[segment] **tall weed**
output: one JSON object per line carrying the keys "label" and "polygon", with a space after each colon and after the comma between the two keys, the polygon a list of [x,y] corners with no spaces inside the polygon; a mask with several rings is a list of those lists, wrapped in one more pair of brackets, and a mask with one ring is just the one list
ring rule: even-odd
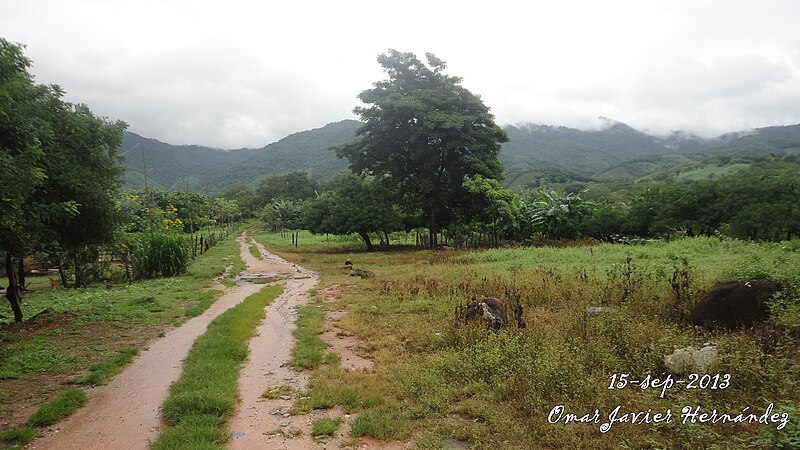
{"label": "tall weed", "polygon": [[136,279],[151,278],[160,276],[169,277],[181,274],[185,272],[192,259],[190,243],[186,236],[180,234],[144,233],[133,243],[132,260],[132,266]]}

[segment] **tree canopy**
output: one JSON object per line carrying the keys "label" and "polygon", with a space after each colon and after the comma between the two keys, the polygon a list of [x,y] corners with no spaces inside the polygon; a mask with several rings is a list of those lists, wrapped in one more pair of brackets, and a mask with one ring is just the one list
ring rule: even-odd
{"label": "tree canopy", "polygon": [[393,193],[382,184],[375,180],[365,181],[352,175],[346,175],[334,180],[334,190],[322,194],[317,198],[309,201],[305,211],[304,224],[311,231],[315,233],[347,234],[356,233],[363,239],[368,250],[372,251],[374,248],[369,236],[369,232],[376,232],[387,233],[399,229],[402,220],[399,213],[395,208],[392,202]]}
{"label": "tree canopy", "polygon": [[397,187],[403,206],[409,211],[420,210],[424,213],[430,232],[430,245],[435,246],[437,229],[449,221],[458,205],[457,200],[465,194],[464,180],[477,176],[499,179],[504,168],[498,158],[501,143],[508,140],[506,133],[494,123],[494,118],[479,97],[462,86],[460,78],[444,74],[447,65],[431,53],[426,54],[427,66],[413,54],[391,50],[386,54],[379,55],[378,60],[390,79],[376,82],[373,88],[362,92],[358,98],[368,106],[353,109],[365,123],[356,133],[356,140],[337,148],[337,154],[348,159],[353,173],[385,177],[388,182]]}

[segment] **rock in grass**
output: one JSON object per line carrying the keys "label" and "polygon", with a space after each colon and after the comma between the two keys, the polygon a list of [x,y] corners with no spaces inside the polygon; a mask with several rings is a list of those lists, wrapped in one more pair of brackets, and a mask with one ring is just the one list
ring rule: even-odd
{"label": "rock in grass", "polygon": [[611,307],[603,307],[591,306],[586,308],[586,316],[590,317],[599,316],[603,315],[613,310],[613,308]]}
{"label": "rock in grass", "polygon": [[769,313],[767,303],[773,294],[781,290],[780,286],[768,280],[754,279],[756,280],[723,282],[716,285],[707,293],[693,310],[691,314],[692,322],[709,330],[725,329],[730,330],[750,327],[767,319]]}
{"label": "rock in grass", "polygon": [[351,271],[350,276],[358,276],[362,278],[363,279],[370,278],[374,278],[375,274],[372,272],[364,269],[358,268],[353,268]]}
{"label": "rock in grass", "polygon": [[676,349],[673,353],[664,357],[664,363],[668,371],[673,374],[677,375],[689,373],[697,373],[702,374],[709,373],[716,368],[719,362],[719,352],[717,346],[707,343],[700,346],[693,346]]}

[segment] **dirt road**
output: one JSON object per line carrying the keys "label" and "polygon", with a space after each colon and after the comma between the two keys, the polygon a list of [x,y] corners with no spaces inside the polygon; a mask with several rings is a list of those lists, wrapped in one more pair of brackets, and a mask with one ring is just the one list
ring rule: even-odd
{"label": "dirt road", "polygon": [[[147,449],[150,441],[156,438],[161,427],[160,408],[168,393],[169,386],[179,377],[183,361],[196,338],[204,333],[209,323],[216,317],[262,288],[263,284],[243,283],[228,290],[200,316],[194,318],[155,341],[135,359],[133,363],[107,385],[89,390],[89,403],[64,421],[45,432],[43,437],[33,442],[29,448],[45,449]],[[306,292],[316,281],[315,275],[293,266],[289,263],[269,256],[263,260],[257,260],[250,255],[245,238],[241,236],[236,239],[240,244],[241,257],[248,263],[248,273],[258,272],[284,277],[312,277],[298,280],[290,280],[285,294],[270,307],[270,311],[276,310],[279,322],[292,316],[286,309],[299,302],[300,292]],[[274,365],[289,349],[291,334],[274,335],[268,346],[256,356],[273,358],[268,364]],[[271,320],[271,326],[280,326],[274,313],[270,313],[265,323]],[[275,349],[281,356],[269,356],[270,349]]]}
{"label": "dirt road", "polygon": [[[290,263],[266,251],[263,246],[257,244],[263,256],[259,259],[247,254],[248,272],[266,276],[286,278],[284,282],[284,293],[268,307],[265,320],[258,327],[256,335],[249,343],[250,354],[240,374],[239,383],[240,402],[236,412],[229,423],[229,428],[233,433],[228,449],[295,449],[314,448],[310,439],[295,439],[291,430],[301,430],[309,419],[304,416],[289,416],[294,396],[289,393],[305,390],[308,382],[307,375],[291,370],[287,365],[293,343],[292,331],[295,327],[296,309],[309,301],[308,292],[318,281],[317,274]],[[285,393],[276,395],[273,400],[261,397],[267,390],[281,388],[285,389]]]}

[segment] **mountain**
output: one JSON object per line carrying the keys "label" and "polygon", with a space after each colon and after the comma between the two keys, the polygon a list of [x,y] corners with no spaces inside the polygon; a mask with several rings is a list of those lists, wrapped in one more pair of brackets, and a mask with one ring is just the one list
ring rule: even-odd
{"label": "mountain", "polygon": [[517,163],[542,164],[561,166],[586,175],[597,174],[615,165],[637,157],[690,152],[694,150],[693,146],[676,145],[676,138],[664,140],[634,129],[623,123],[609,121],[604,129],[587,131],[564,127],[530,124],[504,127],[511,141],[504,144],[502,158],[506,164],[513,165]]}
{"label": "mountain", "polygon": [[167,189],[178,183],[188,182],[190,191],[205,191],[207,180],[220,175],[224,168],[244,161],[254,156],[259,151],[249,149],[223,150],[194,145],[175,146],[126,131],[123,135],[122,144],[117,153],[123,158],[123,165],[126,170],[123,180],[125,187],[140,189],[144,186],[146,172],[148,185]]}
{"label": "mountain", "polygon": [[194,145],[174,146],[127,131],[123,134],[123,143],[118,152],[124,159],[123,164],[126,170],[123,181],[126,188],[141,189],[144,185],[145,165],[148,185],[168,189],[177,184],[183,187],[184,179],[188,181],[190,190],[214,193],[236,184],[245,184],[254,187],[266,176],[294,171],[307,171],[313,178],[320,179],[331,177],[347,168],[347,162],[336,157],[330,147],[351,141],[360,122],[353,120],[346,120],[325,125],[321,128],[295,133],[265,147],[254,149],[223,150]]}
{"label": "mountain", "polygon": [[[682,132],[674,132],[667,136],[653,136],[618,122],[608,121],[601,130],[580,130],[566,127],[530,124],[506,126],[510,141],[503,145],[500,157],[505,166],[505,184],[515,190],[572,182],[650,179],[692,179],[742,169],[760,158],[787,158],[792,161],[800,160],[800,125],[770,127],[732,133],[709,139]],[[244,184],[255,188],[265,176],[304,170],[317,180],[329,178],[347,169],[347,161],[337,158],[331,147],[351,141],[361,123],[354,120],[343,120],[312,130],[295,133],[269,145],[256,149],[222,150],[199,146],[174,146],[126,132],[119,153],[125,157],[125,187],[142,188],[144,181],[142,166],[147,165],[148,184],[167,189],[188,180],[190,190],[214,193],[236,184]]]}
{"label": "mountain", "polygon": [[713,155],[741,156],[776,155],[781,156],[785,155],[800,154],[800,124],[795,125],[758,128],[747,134],[741,134],[721,145],[712,148],[708,152]]}
{"label": "mountain", "polygon": [[310,177],[318,180],[332,177],[348,168],[347,159],[339,159],[331,148],[354,140],[356,130],[362,123],[354,120],[344,120],[338,122],[330,123],[321,128],[292,134],[257,151],[247,159],[230,165],[218,175],[209,180],[212,190],[221,190],[233,184],[247,184],[254,188],[261,179],[267,176],[295,171],[304,171],[309,173]]}

